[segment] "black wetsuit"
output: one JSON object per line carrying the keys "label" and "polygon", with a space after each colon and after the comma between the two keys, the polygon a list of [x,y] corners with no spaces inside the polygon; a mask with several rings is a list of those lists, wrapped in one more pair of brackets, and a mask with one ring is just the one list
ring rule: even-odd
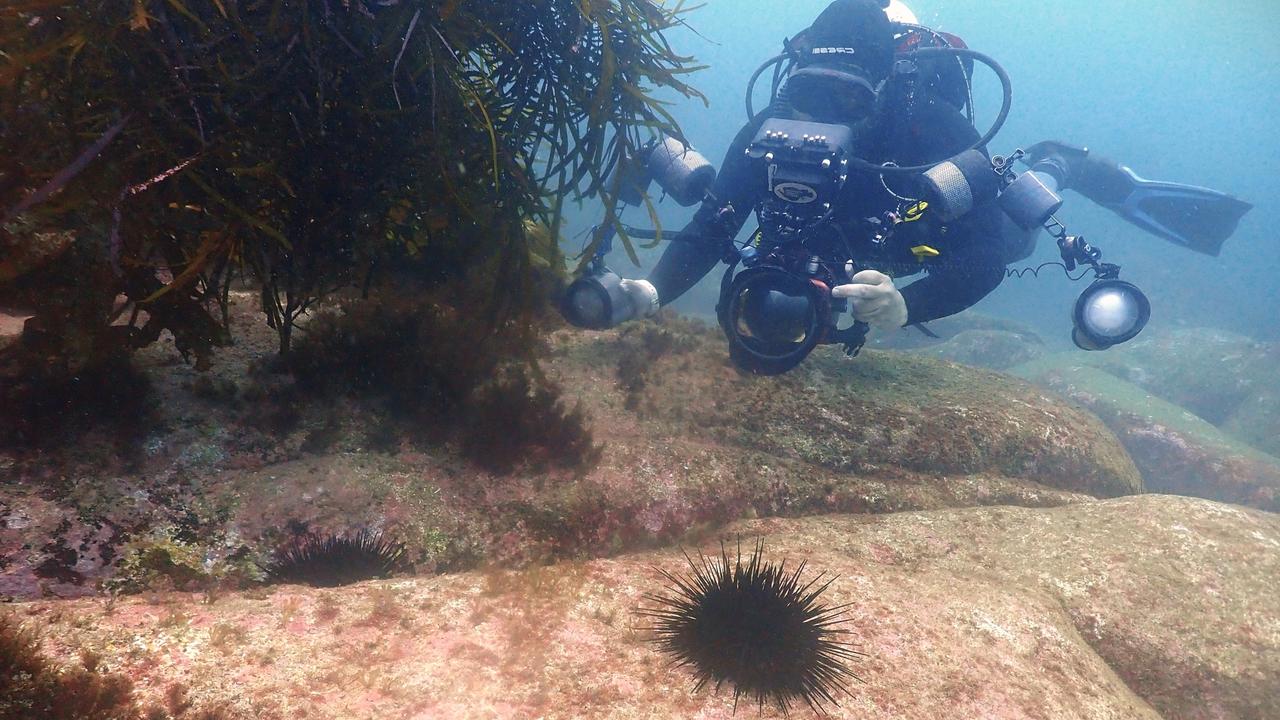
{"label": "black wetsuit", "polygon": [[[918,222],[899,225],[892,240],[879,248],[870,239],[874,236],[865,220],[900,208],[901,202],[887,191],[878,176],[852,171],[844,187],[834,217],[844,229],[853,258],[838,256],[827,259],[853,259],[860,269],[874,268],[899,278],[926,270],[929,275],[901,289],[909,314],[908,324],[920,323],[955,314],[975,304],[1001,283],[1009,254],[998,207],[990,203],[953,222],[941,223],[929,219],[928,213]],[[788,112],[782,102],[759,115],[740,131],[729,149],[711,194],[715,199],[705,202],[677,241],[672,242],[649,277],[663,304],[673,301],[705,276],[725,255],[725,234],[736,234],[753,213],[767,186],[744,153],[765,120]],[[935,96],[917,99],[908,120],[891,117],[858,127],[858,156],[876,163],[891,161],[904,166],[940,161],[966,149],[979,139],[976,131],[958,108]],[[938,257],[919,263],[910,248],[925,244],[941,252]],[[728,229],[715,217],[726,202],[735,208],[734,221]],[[900,195],[915,185],[911,181],[889,179]]]}

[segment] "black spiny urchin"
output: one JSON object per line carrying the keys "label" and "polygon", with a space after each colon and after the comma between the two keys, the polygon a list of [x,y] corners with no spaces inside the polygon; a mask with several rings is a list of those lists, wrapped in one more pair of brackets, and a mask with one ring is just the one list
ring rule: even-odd
{"label": "black spiny urchin", "polygon": [[297,537],[277,555],[276,560],[265,569],[270,582],[304,584],[319,587],[335,587],[370,579],[386,578],[400,568],[405,554],[404,545],[384,538],[381,533],[362,530],[352,535],[319,535],[309,534]]}
{"label": "black spiny urchin", "polygon": [[762,559],[763,542],[758,542],[752,555],[744,565],[740,547],[733,563],[722,545],[720,558],[699,557],[700,564],[685,555],[693,572],[691,577],[680,577],[666,571],[659,571],[672,585],[667,596],[648,594],[644,597],[659,607],[639,611],[653,620],[653,641],[680,666],[690,666],[697,679],[695,691],[712,682],[717,690],[726,681],[734,686],[734,709],[740,696],[753,697],[761,707],[768,701],[785,713],[798,698],[820,713],[826,703],[836,704],[835,692],[849,693],[846,681],[859,679],[844,664],[860,655],[842,637],[848,632],[834,628],[843,621],[836,618],[847,605],[831,607],[818,600],[835,578],[822,582],[822,574],[801,586],[800,579],[805,563],[788,573],[784,563],[772,564]]}

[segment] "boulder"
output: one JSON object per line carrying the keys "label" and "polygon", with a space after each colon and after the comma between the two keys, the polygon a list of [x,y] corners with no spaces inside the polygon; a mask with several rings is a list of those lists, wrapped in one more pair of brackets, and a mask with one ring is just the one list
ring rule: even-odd
{"label": "boulder", "polygon": [[[739,522],[698,544],[705,553],[764,538],[766,560],[808,561],[803,577],[835,575],[822,599],[847,606],[841,616],[863,656],[850,666],[860,679],[829,713],[834,718],[933,720],[937,718],[1256,720],[1273,719],[1280,688],[1280,602],[1273,585],[1280,572],[1280,516],[1200,500],[1150,495],[1043,510],[1006,507]],[[661,572],[688,572],[681,551],[669,550],[514,570],[491,569],[437,577],[371,582],[329,590],[290,586],[213,596],[166,593],[112,600],[45,601],[14,606],[6,611],[42,633],[43,652],[64,663],[95,656],[98,666],[133,677],[140,700],[158,701],[182,686],[190,706],[221,709],[227,718],[724,718],[735,717],[731,688],[693,690],[693,675],[656,651],[647,621],[636,609],[652,606],[645,594],[667,592]],[[781,717],[772,708],[745,710],[766,718]]]}
{"label": "boulder", "polygon": [[965,332],[992,332],[1019,338],[1029,345],[1044,345],[1043,340],[1031,327],[1010,319],[968,311],[930,322],[925,325],[932,336],[914,327],[908,327],[896,332],[872,334],[869,346],[879,349],[926,349],[946,342]]}
{"label": "boulder", "polygon": [[1140,469],[1148,491],[1194,496],[1241,504],[1275,512],[1280,510],[1280,459],[1265,454],[1226,434],[1193,413],[1154,396],[1141,388],[1095,368],[1073,363],[1079,354],[1053,357],[1017,368],[1014,372],[1038,382],[1086,408],[1099,417],[1114,431]]}
{"label": "boulder", "polygon": [[1000,330],[967,330],[959,333],[944,342],[926,347],[918,351],[930,356],[966,365],[997,370],[1003,370],[1041,358],[1049,352],[1038,338]]}
{"label": "boulder", "polygon": [[[899,471],[938,477],[984,474],[1032,481],[1055,488],[1105,497],[1141,492],[1141,482],[1127,454],[1098,419],[1067,405],[1036,387],[1009,376],[902,352],[867,350],[852,360],[831,346],[820,348],[795,370],[778,377],[744,376],[729,363],[723,339],[718,334],[654,324],[624,330],[634,335],[692,334],[688,343],[650,339],[633,346],[627,337],[573,335],[556,369],[564,386],[587,403],[603,437],[619,436],[618,429],[636,426],[648,437],[690,440],[785,458],[853,476]],[[645,361],[637,380],[624,381],[623,405],[631,413],[618,413],[618,394],[608,387],[610,378],[646,345],[678,348],[655,353]]]}
{"label": "boulder", "polygon": [[[1021,380],[942,361],[896,352],[867,351],[854,361],[824,349],[796,371],[779,379],[742,376],[728,362],[724,342],[717,334],[673,317],[605,333],[558,332],[544,370],[563,386],[570,405],[580,402],[604,448],[600,463],[586,471],[525,469],[501,476],[484,471],[446,447],[400,443],[378,452],[363,443],[384,419],[347,401],[301,411],[295,431],[266,436],[240,418],[262,415],[247,394],[229,390],[240,409],[228,411],[223,393],[199,389],[186,366],[156,364],[147,369],[166,398],[157,427],[147,433],[138,466],[109,469],[111,446],[66,468],[46,454],[20,461],[0,456],[27,491],[0,486],[0,596],[25,597],[91,593],[101,586],[132,591],[150,588],[203,589],[251,582],[281,545],[298,533],[338,534],[374,527],[405,543],[418,573],[457,570],[490,561],[511,564],[608,555],[669,544],[743,517],[793,516],[839,512],[883,512],[1001,504],[1041,507],[1141,492],[1141,477],[1122,446],[1098,419]],[[308,451],[317,432],[338,439],[326,450]],[[5,527],[5,518],[48,517],[43,524]],[[88,454],[94,446],[86,440],[73,451]]]}
{"label": "boulder", "polygon": [[1255,385],[1252,391],[1220,426],[1226,432],[1249,443],[1253,446],[1274,456],[1280,457],[1280,369],[1276,370],[1267,382]]}
{"label": "boulder", "polygon": [[1091,354],[1079,361],[1102,369],[1163,399],[1187,409],[1216,426],[1222,426],[1250,401],[1259,402],[1263,393],[1275,399],[1275,383],[1280,374],[1280,345],[1267,344],[1223,330],[1211,328],[1178,328],[1141,338],[1103,353]]}

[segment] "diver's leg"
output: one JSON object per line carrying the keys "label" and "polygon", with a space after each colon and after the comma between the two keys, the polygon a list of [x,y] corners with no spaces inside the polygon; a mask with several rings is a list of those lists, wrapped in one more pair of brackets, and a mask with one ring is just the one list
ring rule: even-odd
{"label": "diver's leg", "polygon": [[1193,250],[1216,256],[1252,205],[1224,193],[1196,186],[1143,179],[1129,168],[1081,148],[1051,141],[1037,144],[1028,149],[1028,161],[1033,170],[1056,179],[1059,189],[1074,189],[1092,201],[1115,212],[1127,221],[1153,234]]}

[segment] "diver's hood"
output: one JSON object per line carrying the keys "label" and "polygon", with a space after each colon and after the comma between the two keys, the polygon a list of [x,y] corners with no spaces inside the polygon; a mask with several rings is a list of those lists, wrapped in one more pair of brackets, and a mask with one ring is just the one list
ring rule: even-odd
{"label": "diver's hood", "polygon": [[797,111],[827,122],[857,120],[869,115],[875,105],[877,87],[889,74],[894,63],[895,44],[893,28],[877,0],[835,0],[821,13],[811,26],[791,41],[790,46],[796,57],[796,67],[787,79],[786,96]]}
{"label": "diver's hood", "polygon": [[849,66],[858,68],[860,74],[874,86],[887,78],[893,66],[895,51],[894,27],[876,0],[837,0],[829,5],[808,28],[791,41],[791,48],[798,53],[796,59],[799,67],[818,66]]}

